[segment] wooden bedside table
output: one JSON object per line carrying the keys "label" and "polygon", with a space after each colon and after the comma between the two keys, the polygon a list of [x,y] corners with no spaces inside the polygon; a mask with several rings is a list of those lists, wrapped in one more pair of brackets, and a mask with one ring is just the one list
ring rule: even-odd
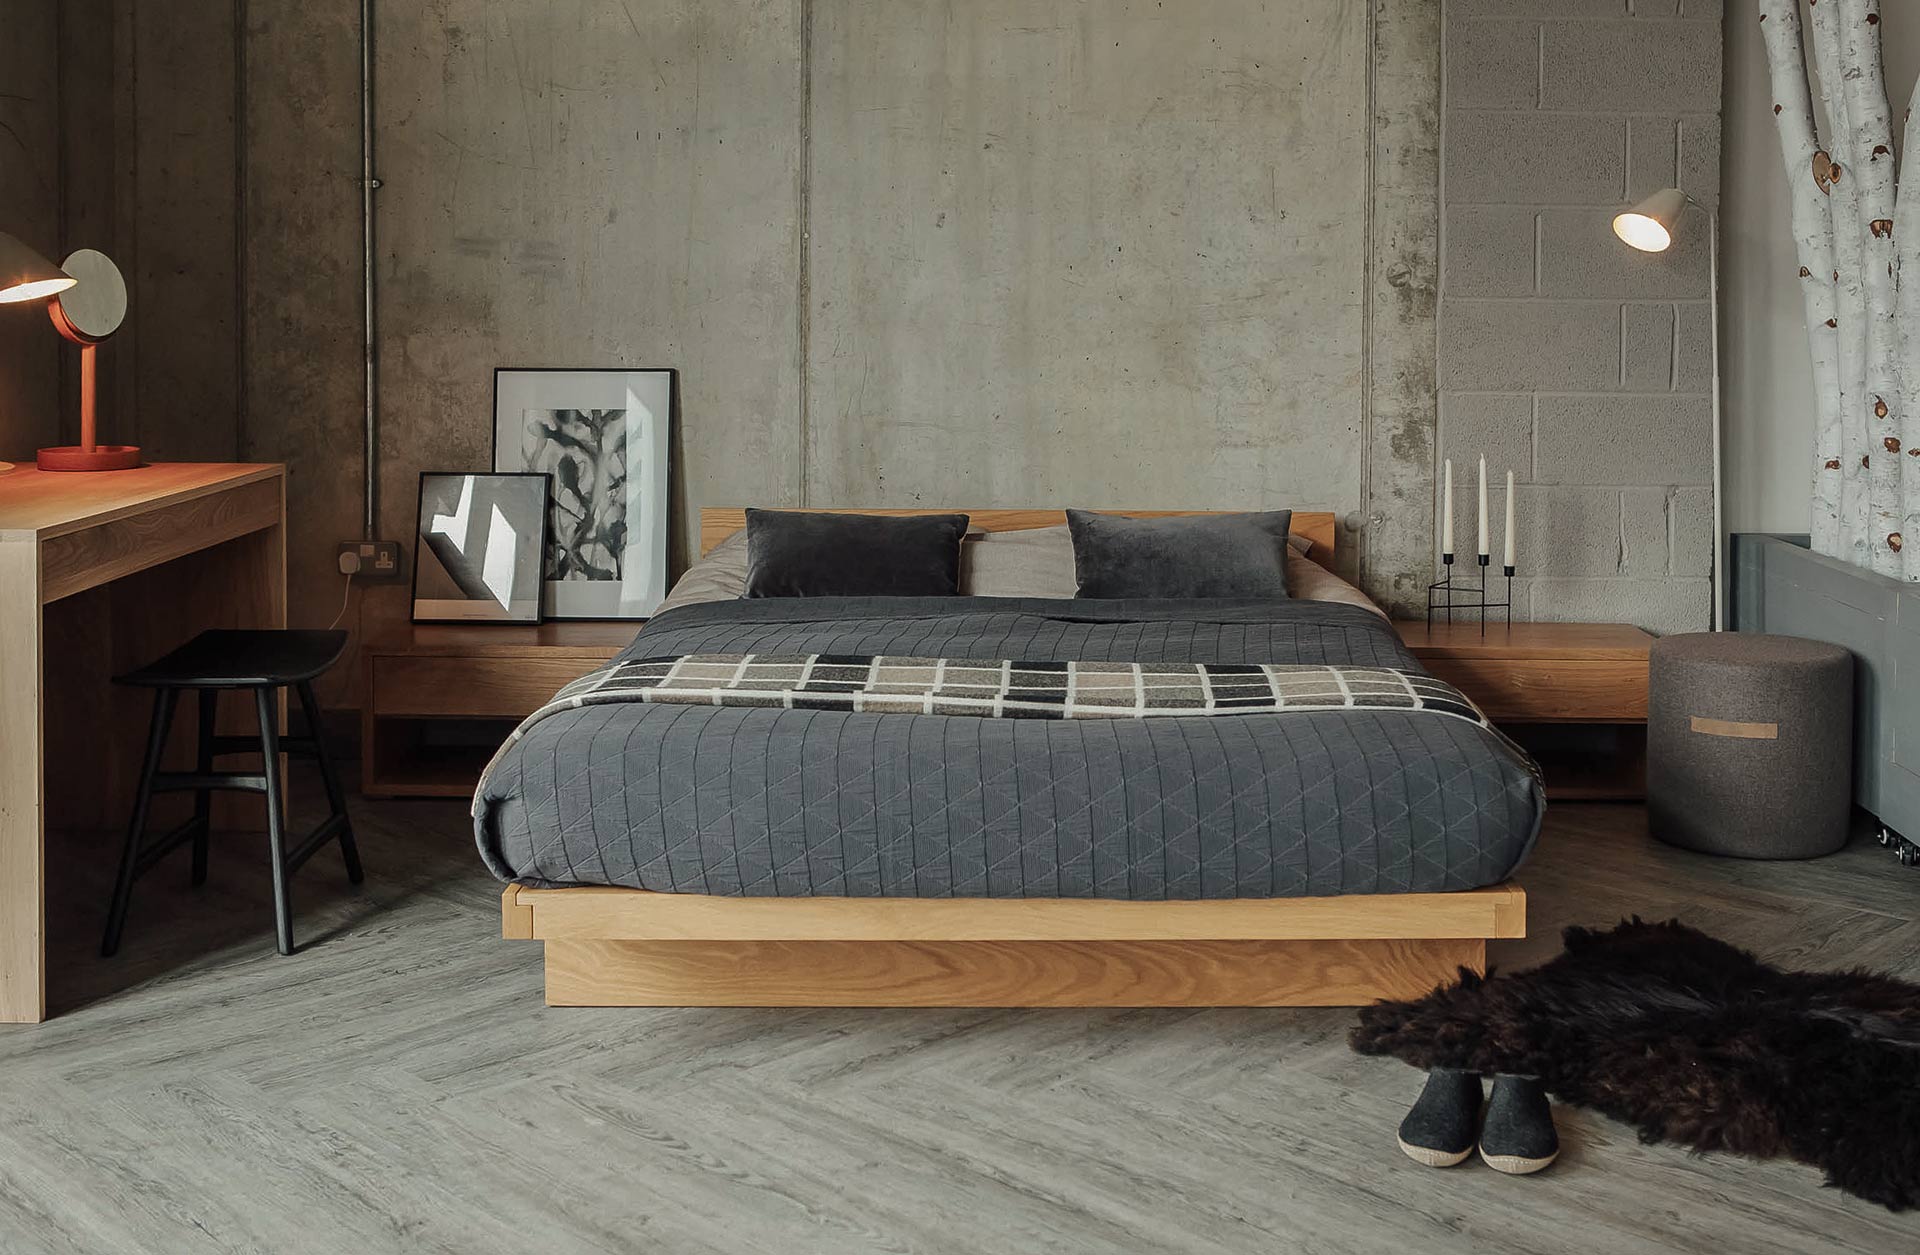
{"label": "wooden bedside table", "polygon": [[[488,625],[404,625],[364,647],[365,685],[362,702],[362,792],[369,797],[470,797],[488,760],[513,723],[536,710],[567,683],[605,663],[633,640],[643,621],[626,622],[560,622],[531,627]],[[453,721],[500,721],[500,737],[459,742],[436,735],[436,724]]]}
{"label": "wooden bedside table", "polygon": [[[1615,624],[1540,623],[1488,624],[1483,637],[1477,618],[1470,622],[1399,621],[1394,624],[1403,641],[1430,671],[1468,695],[1491,718],[1535,754],[1547,775],[1549,797],[1556,800],[1638,800],[1643,796],[1649,650],[1654,637],[1637,627]],[[1591,730],[1583,734],[1556,725],[1584,725]]]}

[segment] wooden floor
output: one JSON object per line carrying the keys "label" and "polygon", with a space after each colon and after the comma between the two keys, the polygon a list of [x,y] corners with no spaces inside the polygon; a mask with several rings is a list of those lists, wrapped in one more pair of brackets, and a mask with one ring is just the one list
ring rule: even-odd
{"label": "wooden floor", "polygon": [[[1416,1166],[1395,1151],[1392,1132],[1420,1082],[1414,1071],[1345,1049],[1351,1011],[948,1011],[546,1010],[536,947],[498,941],[498,887],[481,871],[457,803],[356,803],[369,885],[351,894],[331,852],[314,858],[295,887],[303,954],[274,956],[261,839],[216,841],[214,875],[190,916],[185,856],[140,884],[121,959],[91,957],[107,893],[108,851],[70,839],[56,843],[54,1023],[0,1030],[0,1250],[7,1252],[692,1252],[1456,1252],[1909,1251],[1920,1249],[1920,1217],[1898,1217],[1823,1189],[1809,1169],[1641,1146],[1619,1125],[1563,1108],[1561,1162],[1538,1179],[1509,1179],[1475,1164],[1441,1172]],[[1560,925],[1671,914],[1792,965],[1869,964],[1920,978],[1920,878],[1868,843],[1814,864],[1744,864],[1688,855],[1649,843],[1638,807],[1559,806],[1527,875],[1534,937],[1496,946],[1495,962],[1520,966],[1552,954]]]}

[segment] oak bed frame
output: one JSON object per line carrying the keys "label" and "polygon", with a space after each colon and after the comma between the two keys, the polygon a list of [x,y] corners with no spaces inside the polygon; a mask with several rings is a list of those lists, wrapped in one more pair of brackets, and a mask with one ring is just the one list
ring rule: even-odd
{"label": "oak bed frame", "polygon": [[[1421,995],[1464,968],[1484,972],[1486,940],[1525,936],[1525,891],[1511,884],[1457,893],[1152,902],[1081,899],[742,898],[653,892],[615,887],[540,889],[509,884],[502,895],[503,937],[544,942],[546,1002],[556,1006],[738,1006],[935,1007],[1347,1006]],[[1061,510],[969,510],[972,530],[1007,531],[1061,525]],[[1332,513],[1294,512],[1291,529],[1313,543],[1309,557],[1331,566],[1336,528]],[[701,511],[701,554],[746,526],[742,508]],[[1215,513],[1211,511],[1116,511],[1136,517]],[[902,515],[950,512],[924,509],[875,509],[859,513]]]}

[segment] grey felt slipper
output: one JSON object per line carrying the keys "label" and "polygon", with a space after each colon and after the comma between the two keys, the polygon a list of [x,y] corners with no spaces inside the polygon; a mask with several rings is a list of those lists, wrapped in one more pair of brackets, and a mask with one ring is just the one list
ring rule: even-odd
{"label": "grey felt slipper", "polygon": [[1511,1175],[1526,1175],[1540,1171],[1555,1161],[1559,1145],[1547,1096],[1538,1078],[1496,1074],[1479,1139],[1479,1151],[1482,1159],[1492,1168]]}
{"label": "grey felt slipper", "polygon": [[1463,1161],[1473,1152],[1483,1095],[1481,1077],[1474,1073],[1437,1068],[1430,1073],[1422,1093],[1398,1129],[1398,1143],[1402,1151],[1417,1162],[1430,1167],[1450,1167]]}

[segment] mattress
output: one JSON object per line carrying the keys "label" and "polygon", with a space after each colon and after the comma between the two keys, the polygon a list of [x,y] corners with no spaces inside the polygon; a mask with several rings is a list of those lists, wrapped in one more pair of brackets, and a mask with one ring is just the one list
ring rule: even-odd
{"label": "mattress", "polygon": [[[1498,883],[1513,874],[1537,840],[1545,800],[1536,767],[1496,730],[1426,712],[1373,709],[1130,719],[1064,720],[632,703],[568,708],[531,724],[488,767],[475,798],[476,839],[487,866],[500,878],[534,886],[608,885],[716,895],[900,897],[1085,897],[1139,900],[1255,898],[1464,890]],[[997,659],[1320,664],[1422,670],[1381,616],[1357,606],[1293,600],[1176,602],[953,597],[735,600],[682,606],[652,620],[617,661],[701,653],[811,653]]]}

